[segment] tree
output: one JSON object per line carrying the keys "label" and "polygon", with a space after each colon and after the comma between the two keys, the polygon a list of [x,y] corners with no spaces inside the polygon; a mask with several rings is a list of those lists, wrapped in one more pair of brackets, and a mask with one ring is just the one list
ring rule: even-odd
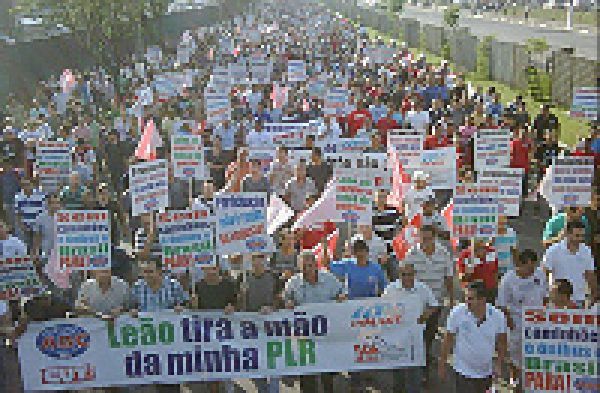
{"label": "tree", "polygon": [[407,0],[388,0],[388,7],[389,11],[394,13],[401,12],[403,8],[403,6],[406,1]]}
{"label": "tree", "polygon": [[460,15],[460,10],[458,6],[453,6],[449,7],[444,11],[443,18],[445,24],[453,28],[457,26]]}
{"label": "tree", "polygon": [[43,15],[42,24],[48,26],[62,26],[68,28],[76,42],[94,56],[97,64],[107,65],[111,70],[118,62],[127,40],[140,39],[147,31],[148,21],[153,18],[164,15],[170,2],[169,0],[15,0],[15,5],[11,12],[22,15]]}

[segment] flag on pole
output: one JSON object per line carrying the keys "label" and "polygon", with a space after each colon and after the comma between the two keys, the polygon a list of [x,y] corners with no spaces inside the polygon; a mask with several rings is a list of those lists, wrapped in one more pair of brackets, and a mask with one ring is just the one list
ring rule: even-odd
{"label": "flag on pole", "polygon": [[410,187],[411,181],[410,175],[404,171],[399,157],[399,153],[391,146],[388,149],[388,154],[390,158],[390,164],[392,168],[392,189],[387,198],[387,203],[392,206],[394,206],[397,210],[402,211],[404,207],[404,200],[406,193]]}
{"label": "flag on pole", "polygon": [[338,214],[336,210],[336,190],[337,180],[334,178],[330,180],[320,198],[309,208],[300,214],[296,222],[292,228],[293,230],[304,228],[308,229],[312,227],[317,227],[330,220]]}
{"label": "flag on pole", "polygon": [[143,132],[142,137],[137,147],[135,152],[135,156],[139,159],[144,160],[156,160],[156,149],[162,146],[162,141],[160,136],[157,130],[153,119],[150,119],[146,124]]}
{"label": "flag on pole", "polygon": [[65,69],[62,74],[60,80],[60,84],[62,92],[66,94],[70,93],[75,86],[76,82],[75,77],[72,73],[70,69]]}
{"label": "flag on pole", "polygon": [[289,89],[285,86],[280,86],[276,83],[274,81],[273,85],[272,92],[270,97],[273,103],[273,108],[275,109],[281,109],[287,100],[287,89]]}
{"label": "flag on pole", "polygon": [[269,206],[267,208],[267,234],[272,235],[282,225],[286,223],[288,220],[294,216],[294,212],[280,197],[273,193],[270,198]]}
{"label": "flag on pole", "polygon": [[[446,221],[448,227],[451,235],[452,233],[453,235],[453,200],[451,200],[448,204],[441,212],[442,215]],[[451,236],[450,240],[454,253],[458,248],[458,244],[459,240],[456,238]]]}

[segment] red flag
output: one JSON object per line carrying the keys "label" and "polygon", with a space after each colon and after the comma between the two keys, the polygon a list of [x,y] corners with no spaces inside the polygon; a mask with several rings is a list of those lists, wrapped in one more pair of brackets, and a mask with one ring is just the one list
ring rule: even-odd
{"label": "red flag", "polygon": [[454,252],[456,252],[458,245],[458,240],[457,238],[452,236],[453,232],[453,201],[450,201],[446,207],[441,211],[442,215],[446,221],[447,224],[450,231],[451,237],[451,241],[452,247]]}
{"label": "red flag", "polygon": [[75,86],[76,82],[75,77],[72,73],[70,69],[65,69],[62,74],[60,79],[60,83],[61,87],[63,93],[70,93]]}
{"label": "red flag", "polygon": [[410,249],[417,244],[418,228],[411,224],[409,224],[401,230],[397,236],[393,240],[392,246],[396,254],[398,261],[402,261]]}
{"label": "red flag", "polygon": [[337,248],[337,244],[339,239],[339,231],[336,229],[333,233],[328,236],[327,243],[327,251],[330,258],[331,259],[334,257],[336,248]]}
{"label": "red flag", "polygon": [[146,160],[152,160],[156,159],[156,149],[162,145],[160,137],[156,129],[153,119],[152,119],[146,123],[141,140],[140,141],[135,152],[135,156],[139,159]]}
{"label": "red flag", "polygon": [[404,172],[398,153],[391,145],[388,149],[388,155],[390,159],[390,164],[392,167],[393,178],[392,179],[392,189],[387,198],[387,203],[392,206],[396,207],[397,210],[402,211],[403,209],[404,197],[411,183],[410,175]]}

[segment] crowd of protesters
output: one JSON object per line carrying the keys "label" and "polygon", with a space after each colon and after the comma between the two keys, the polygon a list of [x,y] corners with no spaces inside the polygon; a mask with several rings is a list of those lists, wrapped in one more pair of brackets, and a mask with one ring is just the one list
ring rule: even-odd
{"label": "crowd of protesters", "polygon": [[[534,116],[529,113],[521,96],[507,103],[496,89],[473,88],[461,74],[453,74],[445,61],[437,67],[396,42],[393,62],[370,62],[365,48],[384,44],[370,39],[366,30],[312,2],[295,3],[292,7],[265,2],[250,14],[210,28],[187,32],[179,44],[162,46],[159,60],[133,56],[115,75],[100,69],[55,77],[39,84],[35,97],[27,102],[9,96],[0,130],[0,259],[26,255],[34,257],[47,291],[39,297],[0,302],[0,392],[21,391],[15,342],[31,322],[86,315],[110,320],[121,314],[165,310],[209,310],[267,312],[312,303],[338,302],[373,297],[395,298],[411,292],[420,299],[428,367],[394,370],[394,391],[425,392],[434,372],[443,382],[451,373],[458,392],[485,392],[495,377],[510,377],[518,390],[523,307],[587,308],[597,303],[597,263],[600,259],[600,184],[595,181],[590,207],[570,207],[551,212],[538,249],[523,249],[507,217],[501,215],[497,237],[451,245],[452,232],[442,214],[449,195],[431,191],[427,173],[415,173],[413,189],[427,189],[398,208],[387,203],[388,188],[375,190],[372,224],[350,227],[328,222],[321,228],[292,229],[295,217],[274,233],[275,253],[219,255],[217,265],[174,275],[162,269],[156,221],[151,214],[132,216],[128,168],[140,160],[135,155],[144,124],[152,119],[162,140],[156,146],[156,158],[169,159],[171,133],[200,135],[205,147],[208,178],[189,184],[169,175],[169,209],[213,208],[214,195],[220,192],[262,192],[278,194],[299,216],[319,200],[333,174],[335,164],[326,160],[318,141],[328,138],[370,137],[373,145],[366,152],[385,152],[390,129],[425,129],[425,149],[456,146],[459,182],[471,183],[475,180],[473,140],[476,129],[508,128],[512,131],[510,167],[524,169],[523,198],[537,198],[537,186],[553,159],[563,153],[559,143],[562,126],[547,104]],[[111,270],[69,271],[62,283],[50,272],[56,235],[53,218],[58,210],[106,209],[111,215]],[[230,118],[217,122],[208,120],[204,92],[211,79],[211,70],[255,53],[267,55],[274,67],[267,84],[231,84],[229,94],[231,106]],[[275,158],[266,172],[248,152],[265,143],[261,127],[268,122],[319,121],[319,130],[304,141],[311,158],[293,162],[288,147],[277,147]],[[51,190],[44,187],[35,168],[36,143],[41,140],[64,140],[73,142],[72,172],[66,182]],[[311,91],[310,82],[286,82],[288,59],[305,60],[308,81],[325,80],[349,90],[349,101],[340,114],[324,114],[324,94]],[[178,94],[164,97],[151,88],[155,79],[164,73],[190,69],[194,81]],[[145,390],[233,391],[233,381],[115,388]],[[421,218],[416,244],[400,259],[393,246],[394,237],[419,213]],[[600,158],[600,130],[594,122],[589,133],[569,154]],[[335,391],[333,374],[299,376],[302,392]],[[351,374],[351,388],[359,392],[377,381],[377,374],[371,371]],[[342,229],[334,251],[318,257],[312,250],[337,229]],[[259,392],[275,392],[291,378],[253,380]],[[516,220],[542,220],[540,216],[512,218]],[[262,31],[258,38],[246,34],[249,30]]]}

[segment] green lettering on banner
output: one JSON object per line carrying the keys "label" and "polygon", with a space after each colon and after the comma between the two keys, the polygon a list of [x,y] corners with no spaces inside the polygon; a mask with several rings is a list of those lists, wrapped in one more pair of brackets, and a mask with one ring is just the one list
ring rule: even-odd
{"label": "green lettering on banner", "polygon": [[275,369],[277,364],[277,358],[281,357],[283,353],[283,347],[282,343],[274,341],[269,341],[271,342],[267,342],[267,365],[269,369]]}
{"label": "green lettering on banner", "polygon": [[299,353],[299,366],[303,366],[316,364],[315,345],[314,341],[311,339],[298,339]]}
{"label": "green lettering on banner", "polygon": [[292,346],[292,340],[290,339],[286,339],[285,342],[285,358],[286,366],[289,367],[293,367],[297,366],[297,363],[294,358],[294,354]]}

